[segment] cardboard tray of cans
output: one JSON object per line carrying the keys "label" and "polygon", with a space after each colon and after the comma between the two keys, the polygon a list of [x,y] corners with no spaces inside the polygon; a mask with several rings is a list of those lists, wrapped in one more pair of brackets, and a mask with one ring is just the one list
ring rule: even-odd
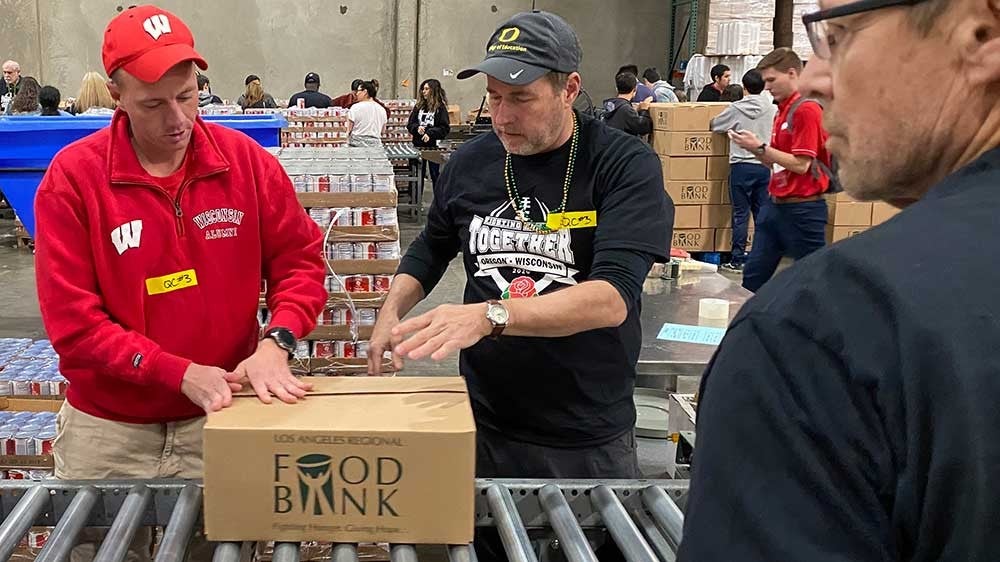
{"label": "cardboard tray of cans", "polygon": [[[313,341],[320,340],[349,340],[352,338],[350,327],[346,325],[319,325],[304,339]],[[356,327],[359,339],[364,340],[370,339],[374,326],[360,325]]]}
{"label": "cardboard tray of cans", "polygon": [[[321,375],[325,376],[358,375],[367,374],[368,358],[303,358],[299,359],[292,359],[289,364],[292,372],[298,375]],[[394,369],[391,359],[385,358],[382,363],[382,374],[394,373]]]}
{"label": "cardboard tray of cans", "polygon": [[395,241],[399,239],[399,231],[398,226],[334,226],[331,230],[329,240],[331,242],[364,242]]}
{"label": "cardboard tray of cans", "polygon": [[340,274],[393,275],[399,267],[400,259],[364,259],[336,260],[332,259],[328,260],[330,268]]}

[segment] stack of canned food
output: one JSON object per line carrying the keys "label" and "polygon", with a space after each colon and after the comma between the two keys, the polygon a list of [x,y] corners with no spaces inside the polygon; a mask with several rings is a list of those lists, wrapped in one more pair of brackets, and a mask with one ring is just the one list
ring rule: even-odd
{"label": "stack of canned food", "polygon": [[362,326],[374,326],[377,319],[377,309],[368,307],[356,307],[353,313],[350,307],[342,306],[327,308],[319,316],[317,321],[318,325],[327,326],[349,326],[353,325]]}
{"label": "stack of canned food", "polygon": [[67,380],[59,373],[57,362],[49,360],[27,359],[18,358],[7,364],[0,373],[0,396],[61,396],[65,395],[68,384]]}
{"label": "stack of canned food", "polygon": [[394,275],[374,275],[356,274],[343,276],[327,275],[325,282],[327,291],[331,293],[369,293],[373,292],[380,293],[387,293],[390,289]]}
{"label": "stack of canned food", "polygon": [[21,338],[0,338],[0,370],[9,362],[17,357],[26,349],[32,345],[32,340]]}
{"label": "stack of canned food", "polygon": [[56,412],[22,412],[0,411],[0,449],[3,455],[32,456],[51,455],[52,447],[56,434]]}
{"label": "stack of canned food", "polygon": [[291,161],[283,162],[286,172],[289,176],[297,193],[356,193],[372,192],[385,193],[394,190],[395,177],[391,164],[386,160],[381,161]]}
{"label": "stack of canned food", "polygon": [[375,207],[337,208],[315,207],[309,210],[309,214],[312,219],[320,228],[325,230],[332,222],[335,226],[397,226],[399,222],[396,207]]}

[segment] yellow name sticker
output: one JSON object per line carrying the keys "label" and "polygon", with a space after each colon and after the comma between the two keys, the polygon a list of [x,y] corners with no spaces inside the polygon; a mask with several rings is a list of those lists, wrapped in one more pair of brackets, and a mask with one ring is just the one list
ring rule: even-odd
{"label": "yellow name sticker", "polygon": [[197,277],[194,269],[191,269],[159,277],[145,279],[148,295],[155,295],[167,293],[198,285]]}
{"label": "yellow name sticker", "polygon": [[586,228],[597,227],[597,215],[596,211],[571,212],[559,213],[549,213],[546,222],[546,226],[551,230]]}

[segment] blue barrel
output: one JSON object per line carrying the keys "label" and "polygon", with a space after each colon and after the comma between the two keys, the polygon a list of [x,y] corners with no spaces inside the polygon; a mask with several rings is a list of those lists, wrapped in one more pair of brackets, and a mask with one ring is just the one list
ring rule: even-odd
{"label": "blue barrel", "polygon": [[[0,188],[24,225],[30,235],[34,237],[34,199],[37,188],[48,166],[55,154],[65,146],[107,126],[110,122],[110,115],[94,115],[90,116],[52,116],[48,117],[30,116],[0,117]],[[265,147],[278,146],[280,142],[280,132],[287,122],[280,114],[264,115],[227,115],[202,117],[207,121],[217,123],[243,132]]]}

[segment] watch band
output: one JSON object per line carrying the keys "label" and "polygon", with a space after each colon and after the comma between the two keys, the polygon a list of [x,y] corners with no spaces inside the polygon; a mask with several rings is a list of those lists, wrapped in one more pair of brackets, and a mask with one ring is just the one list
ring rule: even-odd
{"label": "watch band", "polygon": [[286,351],[290,359],[294,357],[297,341],[292,332],[286,328],[278,327],[273,327],[264,334],[264,339],[270,339],[276,343],[278,347]]}
{"label": "watch band", "polygon": [[[490,335],[491,338],[498,338],[503,332],[507,326],[507,323],[502,324],[498,324],[490,320],[493,325],[493,329]],[[488,300],[488,305],[493,306],[503,306],[501,302],[497,300]]]}
{"label": "watch band", "polygon": [[759,155],[764,155],[768,146],[768,144],[766,143],[762,143],[756,150],[755,148],[755,153]]}

